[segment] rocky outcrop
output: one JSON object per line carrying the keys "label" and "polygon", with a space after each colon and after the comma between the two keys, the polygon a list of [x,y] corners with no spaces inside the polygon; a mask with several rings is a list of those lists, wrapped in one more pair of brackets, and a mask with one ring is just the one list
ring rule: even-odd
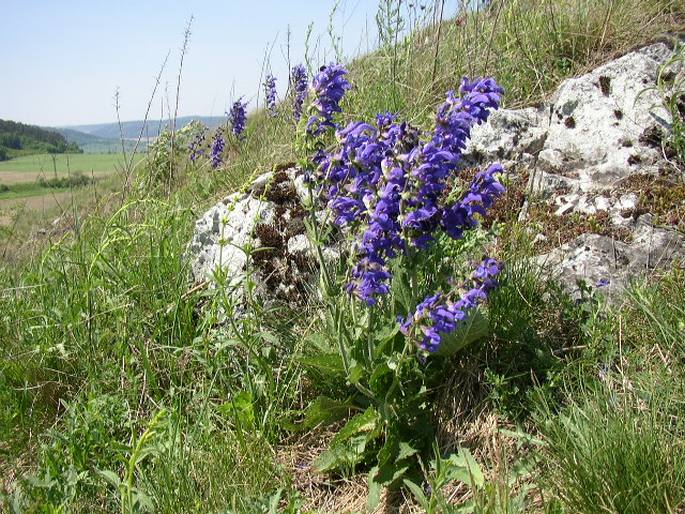
{"label": "rocky outcrop", "polygon": [[632,242],[628,244],[607,236],[591,233],[586,233],[546,254],[539,256],[537,260],[541,266],[550,270],[554,276],[570,291],[574,293],[578,291],[578,280],[583,281],[588,286],[603,289],[608,295],[612,296],[623,291],[630,281],[657,268],[685,262],[685,235],[676,231],[656,228],[651,224],[651,216],[645,215],[640,217],[634,230]]}
{"label": "rocky outcrop", "polygon": [[[266,299],[297,301],[310,290],[317,266],[316,256],[306,234],[305,218],[307,214],[303,205],[307,200],[308,192],[296,169],[292,167],[263,174],[252,182],[246,192],[232,194],[209,209],[197,220],[193,237],[188,247],[187,256],[190,262],[192,279],[196,282],[221,283],[236,296],[240,297],[244,292],[241,286],[248,274],[256,281],[255,293]],[[324,257],[331,260],[337,258],[337,250],[333,244],[324,249]],[[319,213],[318,217],[323,225],[325,213]]]}
{"label": "rocky outcrop", "polygon": [[[577,280],[583,280],[590,285],[602,285],[608,293],[620,292],[631,278],[658,268],[682,264],[685,260],[685,191],[682,173],[664,160],[663,136],[670,131],[671,119],[655,87],[659,68],[672,57],[673,51],[667,45],[660,43],[646,47],[603,65],[585,75],[564,81],[549,101],[538,107],[518,110],[502,110],[493,114],[488,124],[476,128],[467,150],[468,163],[481,164],[494,160],[503,160],[508,167],[529,174],[528,202],[544,202],[554,216],[569,220],[560,225],[568,227],[572,220],[589,225],[586,232],[540,256],[538,262],[555,274],[572,290],[577,291]],[[544,226],[537,236],[540,242],[548,239]],[[663,195],[673,212],[664,207]],[[684,73],[681,68],[671,70],[673,74]],[[542,225],[556,226],[548,220]],[[593,230],[592,225],[604,225]]]}
{"label": "rocky outcrop", "polygon": [[[501,110],[492,114],[487,124],[476,127],[463,158],[467,165],[480,166],[499,160],[512,172],[530,177],[522,196],[531,227],[540,227],[536,239],[543,244],[537,261],[574,291],[578,280],[603,287],[608,293],[620,292],[632,277],[662,267],[682,264],[685,259],[685,194],[682,174],[665,161],[662,140],[672,121],[654,87],[658,70],[672,55],[672,50],[662,42],[639,50],[608,63],[583,76],[564,81],[551,99],[540,106],[517,110]],[[214,282],[218,275],[228,287],[237,289],[249,272],[269,297],[296,301],[310,290],[317,262],[305,231],[305,208],[309,192],[293,167],[259,176],[244,193],[235,193],[211,208],[198,221],[188,251],[194,280]],[[332,242],[324,251],[326,259],[337,259],[340,251]],[[319,226],[327,226],[324,211],[318,214]],[[545,212],[546,218],[535,219]]]}

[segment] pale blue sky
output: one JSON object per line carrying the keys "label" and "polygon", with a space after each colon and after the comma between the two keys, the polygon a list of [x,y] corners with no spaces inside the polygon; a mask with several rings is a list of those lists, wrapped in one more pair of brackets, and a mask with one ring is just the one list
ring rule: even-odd
{"label": "pale blue sky", "polygon": [[[153,1],[15,0],[3,2],[0,26],[0,118],[48,126],[67,125],[115,121],[114,94],[119,87],[122,120],[142,118],[158,71],[168,50],[172,50],[150,117],[158,118],[167,94],[173,109],[177,70],[185,25],[192,14],[194,18],[190,42],[183,70],[179,114],[222,115],[234,97],[243,95],[255,102],[264,54],[275,40],[270,62],[282,92],[287,81],[286,48],[288,26],[291,32],[290,53],[293,63],[302,61],[307,26],[314,22],[313,42],[319,41],[319,51],[314,61],[334,59],[327,31],[333,0],[297,0]],[[377,38],[374,17],[379,0],[340,0],[334,23],[347,59],[374,46]],[[453,9],[448,1],[446,16]]]}

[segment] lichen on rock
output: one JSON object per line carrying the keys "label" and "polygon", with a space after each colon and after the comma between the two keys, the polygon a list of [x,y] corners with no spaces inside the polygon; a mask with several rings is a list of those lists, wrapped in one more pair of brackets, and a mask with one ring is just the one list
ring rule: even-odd
{"label": "lichen on rock", "polygon": [[[495,159],[504,159],[510,166],[530,176],[522,216],[531,228],[540,227],[533,240],[545,251],[536,261],[576,293],[579,279],[594,285],[599,279],[611,296],[623,290],[631,278],[659,268],[682,266],[685,261],[685,241],[683,173],[665,162],[663,139],[670,126],[670,114],[663,106],[655,87],[658,70],[674,53],[665,43],[657,43],[627,54],[582,76],[564,81],[550,100],[535,108],[497,111],[488,123],[476,128],[466,151],[466,160],[472,165],[482,165]],[[521,195],[521,187],[513,193]]]}
{"label": "lichen on rock", "polygon": [[[249,272],[260,286],[258,290],[265,300],[302,301],[310,288],[315,277],[318,265],[307,236],[305,219],[308,214],[303,204],[307,192],[296,167],[292,167],[262,174],[252,181],[245,193],[234,193],[205,212],[196,223],[194,235],[188,247],[187,256],[191,264],[191,279],[196,282],[206,281],[213,283],[218,269],[227,277],[227,286],[236,290],[238,298],[242,293],[241,285]],[[323,252],[327,258],[334,259],[338,257],[337,249],[332,245]]]}

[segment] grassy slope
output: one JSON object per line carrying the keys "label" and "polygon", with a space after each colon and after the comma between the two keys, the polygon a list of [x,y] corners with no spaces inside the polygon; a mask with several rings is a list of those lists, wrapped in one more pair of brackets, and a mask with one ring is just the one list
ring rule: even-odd
{"label": "grassy slope", "polygon": [[[179,160],[170,195],[155,190],[110,198],[107,209],[97,211],[37,258],[0,271],[0,474],[8,491],[24,491],[13,499],[30,511],[61,505],[68,511],[121,510],[150,501],[158,512],[261,511],[270,500],[321,506],[326,500],[331,510],[359,508],[347,484],[325,485],[297,470],[318,447],[311,439],[295,440],[284,429],[289,410],[309,401],[312,377],[304,377],[297,363],[317,308],[296,312],[254,310],[238,328],[238,338],[214,330],[221,299],[188,289],[182,255],[198,213],[256,172],[293,158],[292,129],[285,116],[271,121],[261,114],[250,120],[247,142],[239,149],[230,149],[230,163],[217,174]],[[609,309],[596,301],[578,307],[518,262],[528,254],[524,231],[514,223],[500,242],[501,256],[511,263],[504,287],[491,306],[496,328],[493,338],[472,351],[473,376],[486,377],[478,387],[483,407],[507,426],[518,422],[544,439],[546,446],[523,449],[521,455],[541,456],[527,481],[534,486],[529,509],[554,512],[645,511],[646,504],[672,510],[684,498],[677,463],[684,455],[682,363],[683,276],[675,273],[650,288],[640,288],[626,305]],[[493,74],[505,85],[509,105],[525,104],[549,92],[559,81],[667,29],[678,28],[678,2],[621,0],[609,3],[571,0],[564,2],[514,2],[506,9],[468,18],[462,27],[451,21],[443,26],[435,64],[437,31],[432,28],[403,44],[356,60],[351,66],[355,89],[343,107],[348,118],[367,117],[391,109],[419,124],[427,121],[445,89],[455,88],[460,74]],[[490,435],[481,427],[483,447],[478,455],[501,494],[482,494],[483,507],[515,496],[497,459],[511,461],[519,455],[512,442],[497,451],[487,451]],[[457,370],[435,415],[451,421],[459,413],[452,398],[466,395]],[[471,426],[462,424],[451,430],[447,422],[440,442],[448,449]],[[121,490],[111,484],[135,463],[140,465]],[[145,460],[132,449],[144,438]],[[606,431],[614,435],[612,445],[602,444]],[[39,481],[23,482],[19,478],[33,474]],[[656,390],[662,402],[648,401]],[[618,472],[625,480],[611,482]],[[628,506],[616,502],[634,498]]]}

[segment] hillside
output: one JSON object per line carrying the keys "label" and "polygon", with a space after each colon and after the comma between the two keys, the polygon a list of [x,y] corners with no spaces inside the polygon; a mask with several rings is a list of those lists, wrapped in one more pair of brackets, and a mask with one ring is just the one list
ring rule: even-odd
{"label": "hillside", "polygon": [[[11,227],[0,232],[0,508],[13,512],[287,513],[352,512],[419,514],[679,514],[685,510],[685,266],[685,4],[679,0],[495,0],[443,16],[445,1],[379,3],[374,50],[341,63],[320,63],[314,55],[289,56],[289,95],[248,116],[239,101],[214,127],[179,119],[177,133],[162,130],[139,163],[122,161],[120,190],[93,193],[90,203],[72,204],[39,233],[19,238]],[[118,137],[119,126],[69,127],[96,137]],[[333,56],[343,29],[330,24],[331,50],[320,40],[314,52]],[[125,134],[137,138],[142,122],[132,122]]]}
{"label": "hillside", "polygon": [[17,156],[44,153],[80,153],[81,151],[77,144],[71,143],[62,135],[56,132],[35,126],[7,120],[0,120],[0,161]]}

